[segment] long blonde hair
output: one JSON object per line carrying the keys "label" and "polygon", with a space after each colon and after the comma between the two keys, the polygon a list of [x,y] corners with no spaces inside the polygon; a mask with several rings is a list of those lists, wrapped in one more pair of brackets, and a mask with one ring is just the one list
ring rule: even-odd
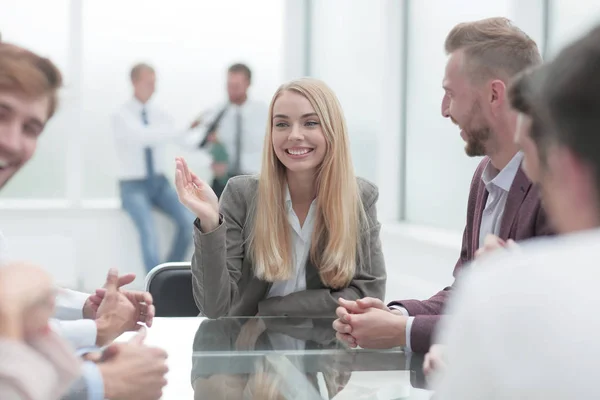
{"label": "long blonde hair", "polygon": [[322,81],[309,78],[302,78],[283,85],[277,90],[270,105],[264,144],[261,174],[259,179],[255,221],[249,239],[251,256],[253,260],[256,276],[267,281],[289,280],[294,269],[290,228],[285,205],[286,169],[276,156],[272,142],[272,121],[274,104],[281,94],[287,91],[296,92],[308,99],[319,118],[327,146],[324,159],[315,178],[317,191],[316,216],[310,252],[310,259],[318,270],[323,284],[336,289],[346,287],[354,277],[360,253],[360,232],[366,219],[352,162],[346,125],[340,104],[332,90]]}

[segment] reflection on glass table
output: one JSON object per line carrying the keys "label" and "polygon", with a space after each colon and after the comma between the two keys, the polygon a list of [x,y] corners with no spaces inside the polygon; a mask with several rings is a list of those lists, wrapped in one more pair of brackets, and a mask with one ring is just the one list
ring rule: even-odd
{"label": "reflection on glass table", "polygon": [[281,317],[257,318],[226,318],[202,321],[194,337],[191,378],[195,399],[263,399],[267,400],[316,399],[356,400],[429,399],[432,393],[423,389],[422,356],[407,354],[400,349],[378,350],[350,349],[336,340],[332,326],[333,318],[290,318]]}

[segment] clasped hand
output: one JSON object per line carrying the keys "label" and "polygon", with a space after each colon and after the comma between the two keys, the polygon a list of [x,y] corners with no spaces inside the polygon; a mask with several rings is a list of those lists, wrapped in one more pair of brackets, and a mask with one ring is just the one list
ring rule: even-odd
{"label": "clasped hand", "polygon": [[359,346],[363,348],[390,348],[405,345],[406,341],[405,334],[407,317],[393,313],[381,300],[374,298],[367,298],[351,301],[339,298],[339,306],[336,310],[337,319],[333,323],[333,327],[336,331],[336,336],[339,340],[353,348]]}
{"label": "clasped hand", "polygon": [[102,346],[111,342],[123,333],[129,331],[138,331],[143,325],[152,326],[155,310],[152,297],[149,292],[123,290],[121,287],[132,282],[135,278],[135,274],[129,274],[119,277],[117,269],[110,269],[104,287],[96,290],[94,294],[89,297],[84,306],[83,313],[85,318],[95,319],[98,330],[96,344]]}

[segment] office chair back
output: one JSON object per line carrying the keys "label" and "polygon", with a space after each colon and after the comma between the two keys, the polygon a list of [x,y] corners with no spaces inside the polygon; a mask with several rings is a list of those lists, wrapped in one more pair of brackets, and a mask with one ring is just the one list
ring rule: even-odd
{"label": "office chair back", "polygon": [[146,278],[146,290],[152,295],[156,311],[156,317],[194,317],[200,314],[193,297],[191,266],[189,262],[172,262],[158,265],[149,272]]}

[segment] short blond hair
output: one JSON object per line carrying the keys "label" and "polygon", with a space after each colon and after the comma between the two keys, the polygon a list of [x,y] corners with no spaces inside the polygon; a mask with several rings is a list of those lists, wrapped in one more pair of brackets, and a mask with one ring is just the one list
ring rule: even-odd
{"label": "short blond hair", "polygon": [[449,54],[459,51],[464,51],[469,75],[476,80],[496,77],[507,81],[518,73],[532,66],[542,64],[542,58],[536,43],[524,32],[512,23],[508,18],[496,17],[458,24],[450,32],[445,41],[445,52]]}
{"label": "short blond hair", "polygon": [[131,68],[130,74],[130,78],[132,82],[135,82],[143,70],[147,70],[153,73],[155,73],[155,72],[154,68],[150,65],[146,63],[139,63],[135,65]]}

